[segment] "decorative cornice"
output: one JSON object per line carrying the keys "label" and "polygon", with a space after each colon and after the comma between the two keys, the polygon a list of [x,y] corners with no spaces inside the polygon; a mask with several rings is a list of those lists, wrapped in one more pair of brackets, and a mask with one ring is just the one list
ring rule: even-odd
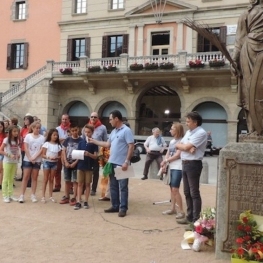
{"label": "decorative cornice", "polygon": [[87,79],[84,79],[84,83],[88,88],[88,89],[92,95],[96,94],[96,89],[94,84],[95,83]]}
{"label": "decorative cornice", "polygon": [[184,93],[190,93],[190,88],[188,80],[185,74],[181,74],[181,80]]}

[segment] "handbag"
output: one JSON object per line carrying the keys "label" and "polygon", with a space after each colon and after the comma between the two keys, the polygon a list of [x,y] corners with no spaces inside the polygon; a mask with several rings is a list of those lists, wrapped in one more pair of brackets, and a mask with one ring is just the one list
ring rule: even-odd
{"label": "handbag", "polygon": [[165,172],[163,174],[163,183],[166,185],[170,185],[170,174],[169,165],[167,165],[166,168]]}
{"label": "handbag", "polygon": [[140,155],[140,151],[138,149],[134,149],[133,154],[133,155],[130,160],[131,163],[136,163],[140,161],[141,160]]}

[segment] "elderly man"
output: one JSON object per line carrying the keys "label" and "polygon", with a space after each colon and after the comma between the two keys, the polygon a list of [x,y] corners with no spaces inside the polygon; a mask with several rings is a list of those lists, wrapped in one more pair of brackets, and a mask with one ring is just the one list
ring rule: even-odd
{"label": "elderly man", "polygon": [[154,160],[156,160],[158,165],[158,170],[160,169],[160,165],[163,160],[162,155],[163,152],[166,146],[167,146],[166,143],[160,134],[160,129],[156,127],[152,129],[152,131],[153,135],[148,137],[144,144],[147,154],[146,158],[145,165],[143,173],[143,178],[142,176],[141,180],[145,180],[149,178],[148,177],[149,168],[151,164]]}
{"label": "elderly man", "polygon": [[[63,144],[64,140],[68,137],[67,129],[68,131],[70,128],[70,122],[69,115],[67,114],[63,114],[61,118],[61,122],[60,126],[56,127],[57,131],[58,131],[60,143]],[[57,168],[55,178],[55,186],[53,190],[53,192],[60,192],[61,186],[61,177],[62,163],[61,159],[58,159]]]}
{"label": "elderly man", "polygon": [[[134,147],[134,137],[130,128],[123,124],[121,111],[115,110],[110,113],[109,120],[110,123],[114,129],[112,131],[107,142],[104,142],[93,139],[88,140],[96,145],[110,148],[110,156],[108,162],[114,168],[120,165],[122,171],[126,171],[129,167],[131,156],[132,158]],[[110,187],[111,199],[112,207],[103,211],[106,213],[118,213],[118,217],[125,217],[128,209],[128,184],[129,178],[117,180],[115,173],[113,168],[109,176],[110,176]]]}
{"label": "elderly man", "polygon": [[182,219],[178,219],[177,222],[181,224],[185,224],[192,223],[199,219],[201,210],[202,202],[200,193],[199,189],[199,185],[202,168],[202,161],[206,147],[207,141],[207,134],[205,130],[201,127],[202,123],[202,118],[199,113],[194,111],[187,114],[186,117],[186,125],[189,129],[183,138],[180,142],[176,144],[176,148],[180,150],[181,152],[183,184],[187,207],[187,217]]}
{"label": "elderly man", "polygon": [[[98,117],[98,113],[96,112],[92,112],[88,124],[92,125],[94,127],[94,131],[92,137],[93,138],[96,140],[101,141],[107,141],[107,130],[105,126],[105,125],[102,124]],[[99,177],[99,163],[97,158],[94,162],[93,175],[91,191],[91,195],[94,196],[96,193]],[[84,133],[84,127],[82,130],[82,136],[84,140],[86,137]]]}

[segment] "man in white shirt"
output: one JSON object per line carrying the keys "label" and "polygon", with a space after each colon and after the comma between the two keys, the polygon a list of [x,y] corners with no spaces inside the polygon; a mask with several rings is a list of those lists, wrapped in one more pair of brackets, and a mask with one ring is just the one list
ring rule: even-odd
{"label": "man in white shirt", "polygon": [[199,113],[194,111],[187,114],[186,117],[186,125],[189,129],[186,133],[181,142],[176,144],[177,149],[181,150],[182,170],[183,174],[183,178],[184,192],[186,200],[187,208],[187,214],[186,218],[176,220],[178,223],[183,224],[193,223],[199,219],[202,205],[202,202],[199,187],[200,179],[202,168],[202,161],[206,147],[207,141],[207,134],[205,130],[201,127],[202,123],[202,118]]}
{"label": "man in white shirt", "polygon": [[142,176],[141,180],[145,180],[149,178],[148,177],[149,168],[151,164],[154,160],[156,160],[158,165],[158,170],[160,169],[160,165],[163,160],[162,155],[163,152],[166,146],[166,143],[160,134],[160,129],[156,127],[152,129],[152,131],[153,135],[148,137],[144,144],[147,154],[146,158],[145,165],[143,173],[143,178]]}

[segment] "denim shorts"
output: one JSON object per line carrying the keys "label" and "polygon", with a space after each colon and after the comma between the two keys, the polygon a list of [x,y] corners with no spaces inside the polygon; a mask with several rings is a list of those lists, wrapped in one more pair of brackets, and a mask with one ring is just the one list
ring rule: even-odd
{"label": "denim shorts", "polygon": [[41,162],[36,162],[34,163],[26,161],[23,161],[23,168],[27,168],[38,169],[39,170],[41,166]]}
{"label": "denim shorts", "polygon": [[73,168],[68,168],[64,167],[64,180],[67,182],[76,182],[77,180],[77,172],[76,168],[72,169]]}
{"label": "denim shorts", "polygon": [[4,155],[0,155],[0,161],[3,161],[4,157]]}
{"label": "denim shorts", "polygon": [[57,162],[44,161],[43,164],[43,170],[57,170]]}
{"label": "denim shorts", "polygon": [[170,172],[170,186],[175,188],[179,188],[180,187],[180,183],[182,178],[182,170],[171,169]]}

